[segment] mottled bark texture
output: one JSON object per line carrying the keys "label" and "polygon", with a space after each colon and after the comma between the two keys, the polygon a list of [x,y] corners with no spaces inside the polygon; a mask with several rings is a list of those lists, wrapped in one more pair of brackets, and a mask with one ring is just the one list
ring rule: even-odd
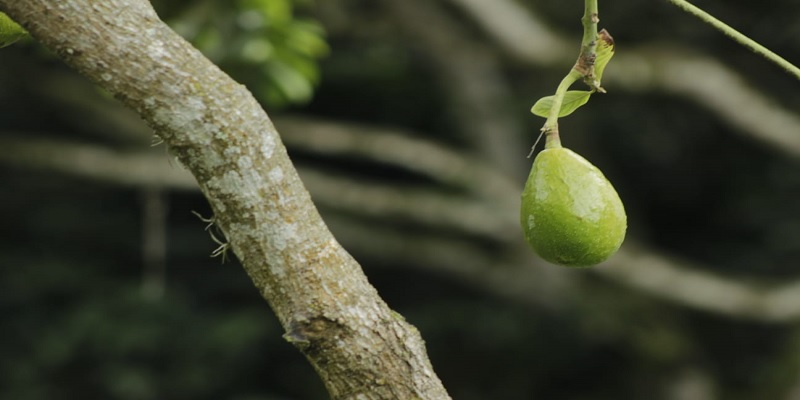
{"label": "mottled bark texture", "polygon": [[215,212],[215,223],[224,233],[253,282],[276,313],[286,331],[285,338],[303,352],[320,375],[333,399],[445,399],[449,397],[430,366],[420,334],[382,301],[354,259],[337,243],[320,217],[297,174],[271,121],[251,94],[165,25],[146,0],[0,0],[0,8],[28,29],[35,38],[141,115],[194,176]]}

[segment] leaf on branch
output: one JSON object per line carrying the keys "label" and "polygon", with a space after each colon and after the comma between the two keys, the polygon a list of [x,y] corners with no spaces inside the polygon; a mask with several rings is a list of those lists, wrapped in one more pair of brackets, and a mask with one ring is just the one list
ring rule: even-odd
{"label": "leaf on branch", "polygon": [[[577,109],[587,103],[592,93],[589,91],[566,91],[559,113],[559,118],[567,116],[574,112]],[[548,118],[553,105],[554,96],[548,96],[540,99],[535,103],[531,110],[532,113],[541,117]]]}
{"label": "leaf on branch", "polygon": [[27,33],[23,28],[4,13],[0,12],[0,48],[5,47],[28,35]]}
{"label": "leaf on branch", "polygon": [[604,29],[598,33],[598,38],[596,51],[595,70],[595,77],[598,87],[600,84],[605,67],[613,56],[615,52],[615,45],[612,36]]}

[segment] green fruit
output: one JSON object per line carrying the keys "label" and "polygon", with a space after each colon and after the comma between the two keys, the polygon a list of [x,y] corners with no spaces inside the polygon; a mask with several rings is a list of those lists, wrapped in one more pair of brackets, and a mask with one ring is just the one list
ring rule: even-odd
{"label": "green fruit", "polygon": [[26,36],[27,32],[19,25],[11,19],[5,13],[0,12],[0,48],[5,47]]}
{"label": "green fruit", "polygon": [[627,226],[627,219],[623,205],[616,191],[599,169],[571,150],[559,147],[544,150],[537,155],[522,194],[521,223],[527,241],[539,256],[552,263],[574,267],[592,266],[606,260],[617,251],[624,239]]}

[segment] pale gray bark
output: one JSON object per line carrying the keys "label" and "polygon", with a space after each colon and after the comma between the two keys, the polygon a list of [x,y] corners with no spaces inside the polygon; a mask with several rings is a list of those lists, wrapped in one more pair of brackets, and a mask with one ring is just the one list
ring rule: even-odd
{"label": "pale gray bark", "polygon": [[215,224],[225,233],[233,250],[263,297],[269,302],[287,332],[285,338],[302,351],[317,370],[333,399],[445,399],[449,397],[430,366],[420,334],[382,301],[352,257],[337,243],[324,224],[299,178],[271,121],[249,92],[226,75],[162,22],[146,0],[27,0],[0,0],[0,8],[26,27],[31,35],[138,113],[168,145],[171,152],[191,171],[215,213]]}

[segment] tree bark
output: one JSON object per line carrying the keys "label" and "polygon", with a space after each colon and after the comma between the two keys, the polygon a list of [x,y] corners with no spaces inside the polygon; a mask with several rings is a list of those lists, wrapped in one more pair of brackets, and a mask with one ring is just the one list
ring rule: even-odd
{"label": "tree bark", "polygon": [[323,380],[332,399],[450,399],[432,369],[419,332],[385,304],[367,280],[357,262],[338,244],[323,222],[299,178],[272,123],[253,96],[163,23],[146,0],[25,0],[0,0],[0,8],[30,31],[31,35],[60,56],[63,60],[113,94],[142,117],[182,163],[191,171],[215,213],[214,222],[224,234],[253,282],[275,312],[287,333],[283,336],[305,354]]}

